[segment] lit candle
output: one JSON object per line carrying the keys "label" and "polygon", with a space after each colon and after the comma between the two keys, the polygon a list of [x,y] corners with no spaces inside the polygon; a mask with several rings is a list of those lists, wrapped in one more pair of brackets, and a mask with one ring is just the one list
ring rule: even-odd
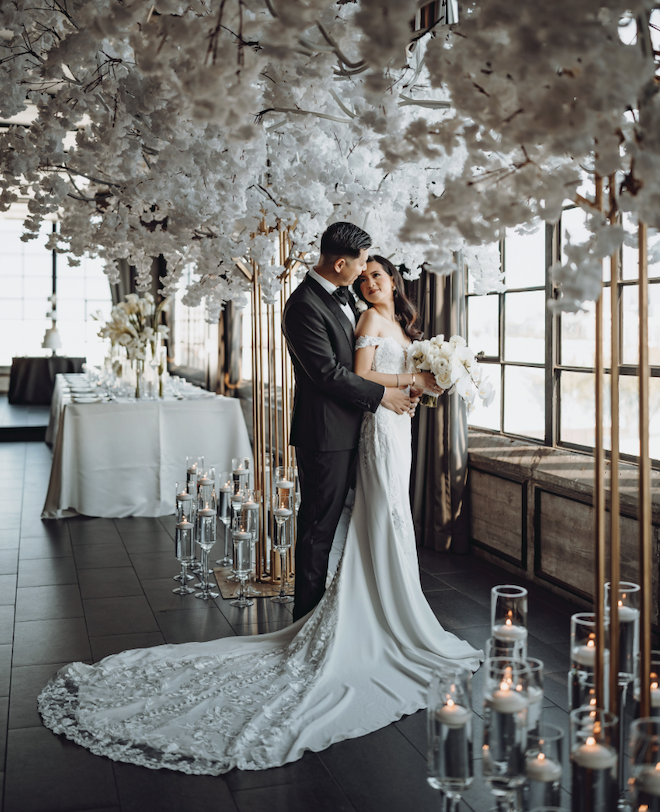
{"label": "lit candle", "polygon": [[292,515],[292,511],[290,509],[281,507],[274,510],[274,515],[275,517],[284,519]]}
{"label": "lit candle", "polygon": [[595,654],[596,656],[595,640],[590,638],[585,645],[575,646],[572,653],[574,661],[580,665],[581,665],[593,668],[595,664]]}
{"label": "lit candle", "polygon": [[660,762],[654,766],[644,766],[635,778],[635,787],[636,791],[654,797],[660,797]]}
{"label": "lit candle", "polygon": [[552,759],[546,757],[544,753],[540,752],[535,758],[527,758],[526,763],[526,773],[528,778],[534,781],[546,783],[558,781],[562,775],[562,768],[560,764]]}
{"label": "lit candle", "polygon": [[622,601],[619,601],[618,608],[618,613],[620,622],[634,622],[639,616],[639,610],[633,607],[627,606],[622,605]]}
{"label": "lit candle", "polygon": [[585,743],[576,748],[573,752],[571,756],[575,763],[581,767],[589,769],[600,770],[610,769],[616,766],[617,760],[616,754],[606,746],[597,743],[594,737],[588,737]]}
{"label": "lit candle", "polygon": [[660,708],[660,689],[657,681],[652,682],[650,687],[651,701],[651,706],[654,708]]}
{"label": "lit candle", "polygon": [[242,464],[240,464],[237,469],[233,469],[233,475],[240,476],[242,476],[248,474],[248,469],[244,468]]}
{"label": "lit candle", "polygon": [[288,480],[280,480],[276,482],[276,486],[278,489],[287,490],[293,489],[294,483]]}
{"label": "lit candle", "polygon": [[206,477],[202,477],[198,479],[198,486],[200,487],[205,486],[209,486],[212,484],[212,480],[210,478]]}
{"label": "lit candle", "polygon": [[191,467],[187,469],[187,473],[190,474],[196,474],[197,472],[197,465],[195,462]]}
{"label": "lit candle", "polygon": [[221,486],[220,491],[220,492],[225,493],[229,493],[232,489],[232,485],[229,483],[224,484],[226,485]]}
{"label": "lit candle", "polygon": [[460,705],[455,704],[454,700],[448,699],[446,704],[440,708],[436,710],[436,716],[437,720],[449,728],[457,729],[462,727],[466,724],[470,717],[470,711],[466,708]]}
{"label": "lit candle", "polygon": [[493,627],[493,636],[500,640],[512,641],[515,642],[526,640],[528,633],[525,627],[514,624],[510,618],[506,618],[504,624]]}
{"label": "lit candle", "polygon": [[511,689],[508,683],[502,682],[499,689],[493,692],[491,697],[486,697],[487,704],[494,710],[501,713],[516,713],[527,707],[528,702],[527,698],[517,691]]}
{"label": "lit candle", "polygon": [[259,508],[259,504],[253,501],[245,501],[243,504],[243,509],[246,510],[258,510]]}

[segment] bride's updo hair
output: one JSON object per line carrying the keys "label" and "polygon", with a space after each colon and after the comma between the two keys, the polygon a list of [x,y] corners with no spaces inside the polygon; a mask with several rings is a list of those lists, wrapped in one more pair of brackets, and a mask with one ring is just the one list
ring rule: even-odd
{"label": "bride's updo hair", "polygon": [[[376,262],[394,280],[394,297],[395,315],[406,335],[412,340],[420,340],[423,334],[418,324],[419,318],[417,310],[415,306],[406,294],[402,275],[396,266],[388,259],[379,255],[368,256],[367,263]],[[353,290],[361,301],[370,306],[362,294],[360,278],[353,283]]]}

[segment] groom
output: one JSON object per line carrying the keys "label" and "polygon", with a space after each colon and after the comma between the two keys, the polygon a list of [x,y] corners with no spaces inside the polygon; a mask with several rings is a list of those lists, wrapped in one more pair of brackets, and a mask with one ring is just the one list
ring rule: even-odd
{"label": "groom", "polygon": [[369,382],[353,373],[354,331],[358,316],[350,286],[366,268],[371,238],[366,232],[351,223],[335,222],[321,237],[319,262],[289,298],[284,309],[282,327],[294,368],[296,384],[290,442],[295,446],[301,493],[295,556],[296,569],[294,619],[299,619],[312,610],[323,596],[330,549],[355,468],[362,412],[375,412],[379,404],[401,415],[410,410],[410,398],[404,391]]}

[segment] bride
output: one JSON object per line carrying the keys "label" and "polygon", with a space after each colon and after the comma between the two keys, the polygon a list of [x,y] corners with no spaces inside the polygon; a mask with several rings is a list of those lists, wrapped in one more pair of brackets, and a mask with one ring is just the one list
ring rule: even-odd
{"label": "bride", "polygon": [[[300,759],[305,750],[321,751],[337,741],[364,736],[424,707],[432,671],[459,664],[475,671],[483,654],[441,627],[422,593],[408,493],[411,459],[411,420],[407,414],[399,415],[381,406],[373,413],[366,412],[362,422],[355,501],[340,566],[317,608],[285,629],[274,633],[128,651],[108,657],[92,666],[76,662],[61,669],[39,696],[39,710],[46,725],[99,755],[151,768],[166,768],[192,774],[220,774],[235,768],[258,771]],[[353,288],[369,307],[357,323],[355,372],[387,387],[414,383],[406,368],[406,347],[417,333],[415,310],[405,296],[400,273],[387,259],[373,256]]]}

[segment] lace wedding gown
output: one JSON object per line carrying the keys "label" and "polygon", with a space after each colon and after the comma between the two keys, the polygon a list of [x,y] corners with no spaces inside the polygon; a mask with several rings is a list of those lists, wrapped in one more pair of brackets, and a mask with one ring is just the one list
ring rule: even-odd
{"label": "lace wedding gown", "polygon": [[[320,751],[334,743],[370,733],[424,707],[432,670],[457,663],[475,671],[482,654],[441,627],[422,594],[408,494],[411,453],[410,419],[379,407],[374,414],[365,413],[360,442],[356,497],[341,564],[318,607],[305,618],[280,631],[253,637],[232,637],[204,643],[159,646],[112,655],[92,666],[76,662],[61,669],[39,696],[39,709],[45,725],[99,755],[151,768],[167,768],[193,774],[221,774],[231,769],[260,770],[295,761],[307,750]],[[374,369],[392,374],[405,371],[405,350],[393,339],[359,337],[357,347],[376,345]]]}

